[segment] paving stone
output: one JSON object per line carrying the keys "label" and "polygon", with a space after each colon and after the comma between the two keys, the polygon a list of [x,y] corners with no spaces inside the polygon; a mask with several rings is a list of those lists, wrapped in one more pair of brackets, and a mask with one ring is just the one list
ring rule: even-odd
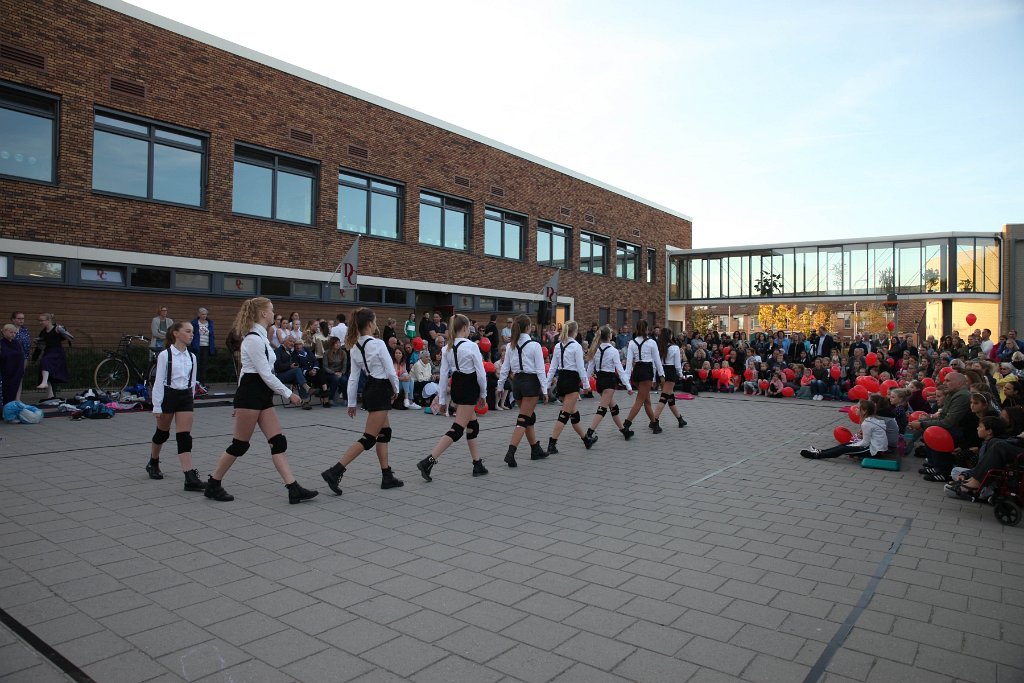
{"label": "paving stone", "polygon": [[780,681],[797,681],[804,680],[811,668],[788,660],[763,654],[758,654],[743,672],[743,679],[759,683],[776,683]]}
{"label": "paving stone", "polygon": [[693,635],[675,628],[661,625],[646,621],[638,621],[621,631],[615,639],[621,641],[668,656],[674,655],[688,642],[693,639]]}
{"label": "paving stone", "polygon": [[647,650],[639,649],[624,660],[612,672],[629,680],[639,683],[662,683],[666,681],[687,681],[696,672],[698,667],[688,662]]}
{"label": "paving stone", "polygon": [[459,630],[465,626],[465,622],[451,618],[431,610],[421,609],[415,613],[403,618],[390,622],[389,626],[394,629],[424,642],[431,643]]}
{"label": "paving stone", "polygon": [[540,617],[530,615],[501,631],[502,635],[544,650],[554,650],[557,646],[577,633],[577,629]]}
{"label": "paving stone", "polygon": [[454,655],[450,655],[418,672],[410,679],[416,683],[492,683],[503,677],[502,673],[460,657]]}
{"label": "paving stone", "polygon": [[435,642],[434,645],[455,654],[479,663],[489,661],[498,655],[511,649],[517,644],[515,640],[473,627],[467,627]]}
{"label": "paving stone", "polygon": [[575,635],[556,648],[554,653],[588,664],[604,671],[610,671],[628,656],[637,649],[633,646],[608,638],[591,633],[582,632]]}
{"label": "paving stone", "polygon": [[539,683],[549,681],[567,669],[573,664],[572,660],[520,643],[510,650],[496,657],[488,663],[490,667],[509,675],[516,679],[526,681],[530,683]]}
{"label": "paving stone", "polygon": [[84,667],[83,671],[96,681],[116,681],[120,683],[131,683],[149,681],[166,672],[165,667],[151,659],[151,655],[136,651],[130,651],[122,653],[101,661],[90,664]]}
{"label": "paving stone", "polygon": [[289,627],[275,619],[257,612],[250,612],[210,625],[207,630],[233,645],[240,646],[286,629]]}
{"label": "paving stone", "polygon": [[157,660],[183,680],[192,681],[200,679],[235,666],[252,658],[250,654],[219,639],[212,638],[196,645],[172,652]]}
{"label": "paving stone", "polygon": [[677,654],[680,659],[734,675],[739,675],[754,657],[756,653],[749,650],[699,636],[689,641]]}
{"label": "paving stone", "polygon": [[357,618],[344,624],[337,626],[319,634],[317,637],[326,642],[349,653],[358,655],[393,639],[401,635],[397,631],[361,618]]}
{"label": "paving stone", "polygon": [[287,629],[251,642],[240,647],[271,666],[279,669],[288,664],[307,657],[326,648],[326,643],[293,629]]}
{"label": "paving stone", "polygon": [[924,670],[884,659],[878,659],[866,680],[869,683],[891,683],[896,680],[902,683],[951,683],[954,679],[949,676]]}

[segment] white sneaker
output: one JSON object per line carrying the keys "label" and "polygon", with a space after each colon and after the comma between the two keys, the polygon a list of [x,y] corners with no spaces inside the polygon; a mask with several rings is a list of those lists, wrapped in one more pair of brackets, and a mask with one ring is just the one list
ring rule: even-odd
{"label": "white sneaker", "polygon": [[405,399],[404,402],[404,404],[405,408],[409,408],[411,405],[411,403],[409,399]]}

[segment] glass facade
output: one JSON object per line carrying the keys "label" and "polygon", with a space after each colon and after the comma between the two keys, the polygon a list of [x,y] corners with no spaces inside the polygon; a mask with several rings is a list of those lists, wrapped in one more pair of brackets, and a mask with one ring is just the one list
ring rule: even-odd
{"label": "glass facade", "polygon": [[882,241],[836,245],[782,247],[751,251],[735,251],[712,254],[674,255],[670,260],[670,300],[741,299],[783,297],[863,296],[897,294],[1000,293],[1000,239],[987,236],[957,236],[934,239]]}

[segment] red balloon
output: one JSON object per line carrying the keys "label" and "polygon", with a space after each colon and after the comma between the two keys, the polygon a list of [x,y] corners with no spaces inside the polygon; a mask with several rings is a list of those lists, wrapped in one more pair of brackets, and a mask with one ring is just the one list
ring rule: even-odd
{"label": "red balloon", "polygon": [[542,354],[544,359],[547,360],[550,352],[546,346],[542,346]]}
{"label": "red balloon", "polygon": [[783,370],[786,380],[792,382],[795,378],[795,371],[790,368],[786,368]]}
{"label": "red balloon", "polygon": [[709,377],[708,376],[709,373],[707,369],[702,369],[698,370],[698,376],[699,376],[701,380],[705,380]]}
{"label": "red balloon", "polygon": [[486,337],[482,337],[478,342],[479,347],[481,351],[485,353],[490,351],[492,346],[490,339]]}
{"label": "red balloon", "polygon": [[721,374],[721,370],[719,369],[712,369],[710,374],[713,379],[717,380],[719,379]]}
{"label": "red balloon", "polygon": [[787,397],[793,397],[795,393],[792,387],[787,386],[782,389],[782,396]]}
{"label": "red balloon", "polygon": [[761,380],[759,383],[759,387],[762,391],[767,389],[769,385],[769,381],[767,380]]}
{"label": "red balloon", "polygon": [[887,324],[887,328],[890,332],[894,331],[896,326],[894,322],[890,320]]}
{"label": "red balloon", "polygon": [[953,439],[949,431],[942,427],[938,426],[931,426],[924,430],[924,440],[927,446],[932,449],[939,452],[946,453],[953,452],[955,445]]}
{"label": "red balloon", "polygon": [[839,444],[846,444],[853,440],[853,434],[849,429],[843,426],[837,426],[833,433],[834,437]]}
{"label": "red balloon", "polygon": [[866,399],[870,396],[868,390],[862,385],[857,384],[848,391],[848,397],[850,400],[857,401]]}
{"label": "red balloon", "polygon": [[485,404],[476,406],[474,409],[474,411],[476,414],[481,416],[486,414],[488,411],[488,407],[486,403]]}
{"label": "red balloon", "polygon": [[484,369],[486,373],[493,373],[496,368],[493,363],[489,361],[485,361],[483,364]]}
{"label": "red balloon", "polygon": [[899,383],[893,380],[887,380],[882,383],[880,388],[880,392],[882,396],[887,396],[890,390],[899,387]]}
{"label": "red balloon", "polygon": [[966,320],[967,324],[972,326],[976,323],[977,319],[977,317],[974,313],[970,313],[966,316]]}
{"label": "red balloon", "polygon": [[856,424],[860,424],[862,420],[857,406],[854,406],[849,409],[848,416],[851,421]]}
{"label": "red balloon", "polygon": [[896,362],[894,358],[890,357],[886,359],[886,360],[887,365],[891,368],[895,367]]}
{"label": "red balloon", "polygon": [[949,367],[945,367],[939,370],[939,381],[940,383],[945,381],[947,375],[954,371]]}
{"label": "red balloon", "polygon": [[755,378],[756,374],[752,368],[748,368],[744,373],[745,380],[751,381]]}
{"label": "red balloon", "polygon": [[596,391],[597,389],[597,382],[596,377],[591,377],[590,380],[589,384],[592,391]]}
{"label": "red balloon", "polygon": [[550,369],[550,363],[545,363],[544,367],[545,373],[548,373]]}
{"label": "red balloon", "polygon": [[935,386],[935,382],[932,378],[928,377],[925,377],[922,381],[926,388],[934,388]]}
{"label": "red balloon", "polygon": [[876,353],[872,352],[865,355],[865,360],[866,364],[870,367],[876,365],[878,362],[878,357]]}
{"label": "red balloon", "polygon": [[879,391],[880,385],[877,379],[868,375],[867,375],[857,377],[855,384],[866,389],[870,393],[874,393]]}
{"label": "red balloon", "polygon": [[927,417],[928,413],[924,411],[915,411],[908,416],[909,421],[914,422]]}
{"label": "red balloon", "polygon": [[727,380],[731,378],[733,372],[730,367],[725,367],[720,370],[720,379]]}
{"label": "red balloon", "polygon": [[830,375],[833,380],[838,380],[841,375],[841,367],[838,365],[832,365],[830,369]]}
{"label": "red balloon", "polygon": [[925,388],[922,392],[923,397],[929,399],[934,396],[937,390],[934,386],[925,387]]}
{"label": "red balloon", "polygon": [[424,340],[420,337],[415,337],[412,341],[413,348],[417,351],[422,351],[425,346]]}

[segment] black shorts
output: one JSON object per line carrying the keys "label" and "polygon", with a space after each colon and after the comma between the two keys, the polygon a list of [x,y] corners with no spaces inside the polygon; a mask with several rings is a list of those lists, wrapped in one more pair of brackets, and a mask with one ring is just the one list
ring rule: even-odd
{"label": "black shorts", "polygon": [[618,385],[618,378],[616,372],[600,371],[596,373],[597,383],[597,389],[599,393],[609,389],[615,390]]}
{"label": "black shorts", "polygon": [[526,398],[541,396],[541,386],[540,381],[536,374],[530,373],[517,373],[513,381],[513,396],[517,401]]}
{"label": "black shorts", "polygon": [[163,401],[162,399],[161,409],[164,414],[171,414],[179,412],[194,412],[194,404],[193,393],[191,389],[184,389],[182,390],[165,387]]}
{"label": "black shorts", "polygon": [[663,367],[665,372],[664,378],[666,382],[674,383],[678,381],[678,374],[675,365],[667,365]]}
{"label": "black shorts", "polygon": [[556,387],[556,395],[563,396],[580,391],[581,378],[578,372],[563,369],[558,371]]}
{"label": "black shorts", "polygon": [[243,373],[234,397],[233,408],[240,409],[265,410],[273,407],[274,392],[262,379],[257,373]]}
{"label": "black shorts", "polygon": [[452,381],[450,399],[452,404],[459,405],[475,405],[480,397],[480,392],[479,385],[476,373],[467,373],[455,372],[452,376]]}
{"label": "black shorts", "polygon": [[631,380],[634,384],[644,381],[654,381],[654,367],[652,362],[635,362],[632,373]]}
{"label": "black shorts", "polygon": [[363,407],[366,411],[371,412],[386,410],[390,410],[392,406],[392,398],[394,391],[391,382],[385,379],[370,377],[363,392]]}

